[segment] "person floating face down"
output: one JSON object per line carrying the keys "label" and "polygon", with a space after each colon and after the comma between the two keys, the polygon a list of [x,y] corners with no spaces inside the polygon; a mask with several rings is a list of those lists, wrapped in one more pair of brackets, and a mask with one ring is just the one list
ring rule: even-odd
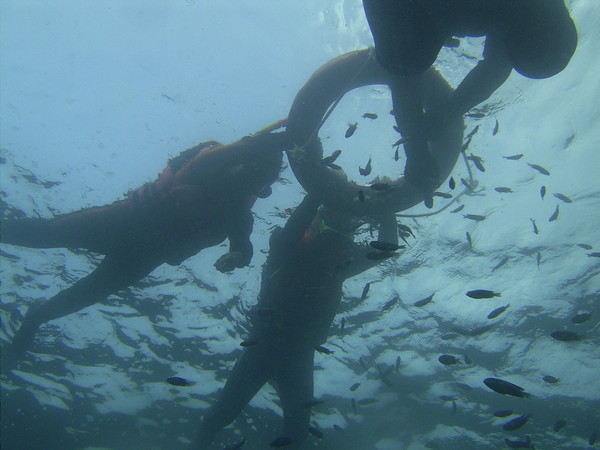
{"label": "person floating face down", "polygon": [[[397,125],[403,137],[409,138],[404,145],[407,158],[405,174],[409,182],[424,192],[427,204],[433,190],[443,181],[438,179],[435,162],[429,153],[426,141],[435,139],[451,122],[453,117],[461,116],[475,106],[489,98],[493,92],[505,82],[513,69],[528,78],[539,79],[550,77],[562,71],[568,64],[577,46],[577,31],[563,0],[363,0],[364,9],[374,40],[377,60],[393,77],[391,88]],[[433,64],[442,46],[456,44],[455,36],[486,36],[483,58],[467,75],[445,102],[425,112],[418,96],[419,75]]]}
{"label": "person floating face down", "polygon": [[[215,403],[203,417],[196,448],[208,448],[218,431],[230,424],[267,381],[272,382],[280,397],[284,418],[283,429],[279,437],[291,443],[292,447],[299,445],[307,438],[313,398],[313,365],[315,347],[324,343],[342,297],[342,286],[344,281],[376,265],[379,261],[366,257],[374,250],[367,245],[353,242],[353,232],[361,223],[327,207],[319,207],[319,201],[308,194],[293,213],[283,228],[276,229],[271,235],[269,255],[263,268],[261,289],[256,306],[251,313],[251,330],[247,342],[252,346],[245,347]],[[393,215],[380,219],[379,240],[397,244],[396,221]]]}
{"label": "person floating face down", "polygon": [[251,209],[256,197],[270,191],[270,184],[276,180],[281,168],[282,152],[288,145],[285,133],[271,133],[243,139],[232,144],[224,146],[214,141],[205,142],[184,152],[172,160],[156,181],[129,193],[129,197],[106,206],[87,209],[49,219],[6,219],[1,222],[1,243],[37,248],[80,248],[106,255],[93,272],[42,304],[30,307],[10,346],[6,348],[3,356],[11,355],[14,362],[29,347],[39,326],[48,321],[66,316],[93,304],[118,291],[126,288],[150,273],[161,264],[177,265],[201,250],[218,244],[228,238],[230,243],[229,252],[219,258],[215,264],[218,271],[225,272],[247,265],[252,258],[253,250],[250,239],[253,223]]}

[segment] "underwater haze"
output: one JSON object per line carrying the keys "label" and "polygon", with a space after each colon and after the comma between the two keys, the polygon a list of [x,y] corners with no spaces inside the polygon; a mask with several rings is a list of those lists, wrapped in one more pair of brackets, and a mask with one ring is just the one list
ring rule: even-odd
{"label": "underwater haze", "polygon": [[[600,1],[572,0],[568,3],[580,37],[577,51],[564,72],[546,80],[529,80],[516,73],[466,120],[465,134],[478,127],[465,154],[480,156],[485,172],[460,158],[451,176],[458,181],[452,199],[436,198],[432,211],[421,205],[402,212],[398,220],[415,232],[404,251],[344,284],[344,297],[325,345],[336,353],[315,355],[315,397],[325,402],[314,408],[311,424],[324,432],[324,439],[309,438],[303,448],[365,450],[506,448],[504,438],[525,440],[528,435],[538,449],[589,448],[592,434],[600,431],[600,63]],[[297,92],[318,67],[342,53],[373,45],[360,0],[235,0],[137,0],[21,1],[0,0],[0,156],[2,217],[49,217],[126,198],[127,192],[155,179],[168,161],[182,150],[211,139],[229,144],[287,115]],[[18,368],[2,373],[1,438],[3,449],[189,449],[204,413],[214,401],[241,351],[239,344],[248,336],[248,312],[256,303],[270,230],[285,223],[285,209],[297,206],[305,192],[287,167],[268,198],[256,202],[252,265],[225,275],[212,266],[226,250],[226,243],[204,250],[176,267],[163,264],[142,281],[100,303],[44,325]],[[357,169],[373,159],[371,176],[401,177],[405,161],[394,162],[391,94],[386,86],[370,86],[355,90],[342,99],[320,131],[326,155],[342,148],[338,162],[352,180],[364,182]],[[9,342],[31,304],[51,297],[92,270],[100,257],[72,249],[31,250],[3,244],[0,248],[2,342]],[[234,422],[219,434],[214,448],[226,448],[245,438],[244,449],[265,449],[278,434],[282,415],[275,389],[266,384]],[[454,87],[481,57],[483,39],[461,39],[460,47],[443,49],[435,65]],[[531,398],[506,397],[490,390],[482,381],[493,376],[523,387]],[[529,413],[529,423],[515,431],[504,431],[506,420]],[[476,289],[494,290],[502,296],[475,300],[465,294]],[[582,339],[564,342],[550,336],[555,331],[575,331]],[[164,381],[174,375],[191,381],[191,386],[171,386]],[[352,139],[343,138],[349,122],[359,124]],[[440,355],[456,356],[457,364],[441,364]],[[473,192],[459,182],[471,173]],[[421,308],[414,303],[434,293],[433,300]],[[513,410],[509,418],[493,416],[498,410]],[[589,312],[589,319],[576,324],[572,318]],[[497,317],[487,319],[492,311],[509,304]],[[365,111],[378,114],[376,121],[362,118]],[[552,427],[561,418],[567,425],[558,432]],[[360,301],[365,283],[371,283],[367,297]],[[367,241],[370,234],[365,229],[357,239]],[[481,221],[467,219],[468,214],[486,217]],[[450,192],[446,180],[439,191]]]}

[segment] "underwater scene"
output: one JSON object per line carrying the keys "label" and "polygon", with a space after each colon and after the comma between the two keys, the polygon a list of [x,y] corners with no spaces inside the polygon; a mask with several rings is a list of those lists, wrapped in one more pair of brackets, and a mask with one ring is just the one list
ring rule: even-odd
{"label": "underwater scene", "polygon": [[309,449],[340,450],[585,449],[600,446],[600,60],[599,0],[450,1],[318,0],[168,0],[0,0],[0,238],[1,448],[8,450],[62,450]]}

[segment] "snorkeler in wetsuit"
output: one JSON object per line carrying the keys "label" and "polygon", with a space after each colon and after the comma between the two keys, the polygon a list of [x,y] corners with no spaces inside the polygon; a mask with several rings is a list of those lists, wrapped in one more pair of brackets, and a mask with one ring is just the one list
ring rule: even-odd
{"label": "snorkeler in wetsuit", "polygon": [[[490,97],[492,93],[504,83],[513,69],[529,78],[539,79],[550,77],[562,71],[568,64],[577,46],[577,31],[563,0],[363,0],[363,5],[374,40],[377,61],[395,77],[391,88],[397,125],[403,137],[408,138],[405,147],[407,158],[405,173],[408,180],[431,198],[431,192],[440,184],[434,160],[428,150],[427,141],[436,139],[448,125],[453,117],[460,116]],[[483,58],[468,74],[447,100],[433,110],[425,111],[417,95],[418,76],[433,64],[442,46],[447,44],[456,36],[486,36]]]}
{"label": "snorkeler in wetsuit", "polygon": [[215,264],[217,271],[226,272],[249,264],[253,253],[250,237],[253,225],[251,208],[257,197],[270,192],[270,184],[276,180],[281,168],[282,151],[288,147],[286,133],[271,133],[246,138],[226,146],[210,140],[188,150],[172,160],[156,181],[130,193],[127,198],[106,206],[82,210],[50,219],[6,219],[1,222],[1,243],[36,248],[82,248],[106,256],[93,272],[40,305],[31,305],[9,348],[14,357],[28,349],[39,326],[48,321],[66,316],[93,304],[129,286],[150,273],[161,264],[178,265],[201,250],[229,239],[229,252],[220,257]]}
{"label": "snorkeler in wetsuit", "polygon": [[[343,281],[377,265],[378,261],[366,257],[374,250],[367,245],[354,243],[353,233],[360,224],[357,220],[326,207],[319,208],[320,202],[308,194],[290,217],[283,229],[279,228],[271,234],[269,255],[263,269],[261,289],[256,307],[252,311],[252,325],[248,341],[252,345],[244,349],[216,402],[205,415],[200,429],[198,448],[207,448],[219,431],[233,421],[264,384],[269,381],[277,388],[283,411],[284,421],[281,439],[288,439],[292,447],[300,445],[307,437],[311,412],[310,403],[313,399],[313,368],[315,347],[324,343],[341,300]],[[391,215],[382,219],[378,239],[395,244],[397,240],[395,216]]]}

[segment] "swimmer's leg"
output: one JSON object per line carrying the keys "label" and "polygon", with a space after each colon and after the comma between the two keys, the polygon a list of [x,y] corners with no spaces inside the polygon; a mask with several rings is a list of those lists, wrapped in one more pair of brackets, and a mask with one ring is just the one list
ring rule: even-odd
{"label": "swimmer's leg", "polygon": [[20,328],[15,334],[12,344],[12,351],[17,354],[22,353],[28,349],[38,328],[44,323],[73,313],[104,299],[108,296],[131,285],[149,273],[161,263],[154,258],[143,257],[147,259],[108,255],[93,272],[39,306],[31,307],[27,312]]}
{"label": "swimmer's leg", "polygon": [[311,409],[309,402],[313,401],[314,389],[313,375],[314,359],[314,349],[310,347],[303,349],[290,351],[287,358],[277,362],[276,377],[279,395],[281,400],[284,417],[284,426],[282,436],[291,438],[293,447],[299,445],[307,438],[311,414]]}
{"label": "swimmer's leg", "polygon": [[260,343],[253,347],[245,349],[233,369],[223,389],[219,394],[216,402],[205,415],[201,424],[195,448],[204,449],[208,447],[218,432],[233,421],[267,381],[271,373],[271,365],[270,361],[273,357],[267,346]]}

